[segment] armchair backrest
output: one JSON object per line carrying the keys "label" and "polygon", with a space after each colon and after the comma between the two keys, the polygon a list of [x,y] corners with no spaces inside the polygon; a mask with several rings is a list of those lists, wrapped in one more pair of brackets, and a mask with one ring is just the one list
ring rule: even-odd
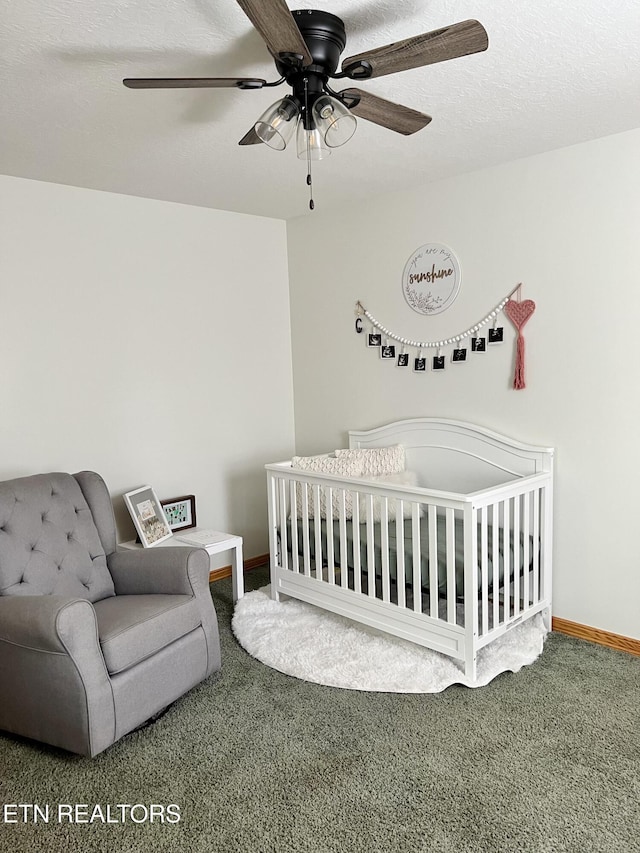
{"label": "armchair backrest", "polygon": [[[74,476],[64,473],[42,474],[0,482],[0,595],[59,595],[79,597],[94,602],[115,594],[112,579],[107,566],[105,549],[115,550],[115,526],[110,499],[102,478],[92,472],[82,472]],[[94,510],[100,523],[101,534],[96,525]]]}

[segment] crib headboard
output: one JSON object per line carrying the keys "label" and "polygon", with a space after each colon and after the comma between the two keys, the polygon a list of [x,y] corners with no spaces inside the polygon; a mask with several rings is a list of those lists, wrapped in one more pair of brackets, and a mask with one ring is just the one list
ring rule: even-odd
{"label": "crib headboard", "polygon": [[433,418],[417,418],[394,422],[371,430],[349,431],[349,448],[369,448],[402,443],[406,451],[406,468],[418,472],[420,485],[427,488],[448,490],[467,493],[505,483],[522,476],[553,470],[553,448],[529,445],[477,425],[458,421]]}

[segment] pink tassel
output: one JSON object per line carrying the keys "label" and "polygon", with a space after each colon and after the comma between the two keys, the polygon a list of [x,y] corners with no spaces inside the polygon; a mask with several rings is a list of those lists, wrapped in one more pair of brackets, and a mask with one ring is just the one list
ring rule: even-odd
{"label": "pink tassel", "polygon": [[525,380],[525,341],[523,335],[518,332],[516,351],[516,361],[513,388],[517,390],[523,389],[526,387]]}
{"label": "pink tassel", "polygon": [[519,302],[509,299],[504,308],[505,313],[513,323],[518,331],[516,354],[516,362],[513,389],[520,390],[525,388],[525,342],[521,330],[534,312],[536,307],[535,302],[529,299]]}

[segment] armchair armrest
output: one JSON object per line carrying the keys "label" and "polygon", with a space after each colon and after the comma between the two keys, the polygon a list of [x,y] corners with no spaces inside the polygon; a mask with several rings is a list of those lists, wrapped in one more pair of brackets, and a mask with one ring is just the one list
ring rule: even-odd
{"label": "armchair armrest", "polygon": [[204,549],[177,546],[151,549],[117,551],[108,556],[106,561],[114,583],[116,595],[157,594],[178,594],[197,595],[206,590],[208,596],[209,564],[209,556]]}
{"label": "armchair armrest", "polygon": [[0,692],[3,698],[0,704],[0,728],[55,745],[80,754],[95,755],[115,740],[115,709],[111,685],[99,642],[95,610],[88,600],[65,596],[44,595],[40,596],[0,596]]}
{"label": "armchair armrest", "polygon": [[93,646],[98,651],[98,635],[95,614],[90,602],[79,598],[51,595],[38,596],[0,596],[0,640],[37,651],[49,652],[73,655],[74,650]]}

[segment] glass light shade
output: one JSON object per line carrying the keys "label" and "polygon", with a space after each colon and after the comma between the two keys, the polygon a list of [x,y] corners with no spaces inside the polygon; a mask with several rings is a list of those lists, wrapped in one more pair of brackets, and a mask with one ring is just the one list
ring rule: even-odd
{"label": "glass light shade", "polygon": [[335,148],[345,144],[353,135],[357,126],[356,119],[346,106],[337,99],[327,95],[321,95],[315,102],[312,109],[312,113],[315,125],[320,131],[327,146]]}
{"label": "glass light shade", "polygon": [[312,161],[321,160],[330,155],[331,151],[325,144],[323,137],[319,130],[316,128],[308,130],[304,128],[304,124],[302,120],[298,123],[297,138],[297,158],[306,160],[308,155]]}
{"label": "glass light shade", "polygon": [[254,126],[254,130],[262,142],[276,150],[284,150],[291,138],[295,129],[299,113],[299,109],[292,99],[285,97],[270,106],[260,117]]}

